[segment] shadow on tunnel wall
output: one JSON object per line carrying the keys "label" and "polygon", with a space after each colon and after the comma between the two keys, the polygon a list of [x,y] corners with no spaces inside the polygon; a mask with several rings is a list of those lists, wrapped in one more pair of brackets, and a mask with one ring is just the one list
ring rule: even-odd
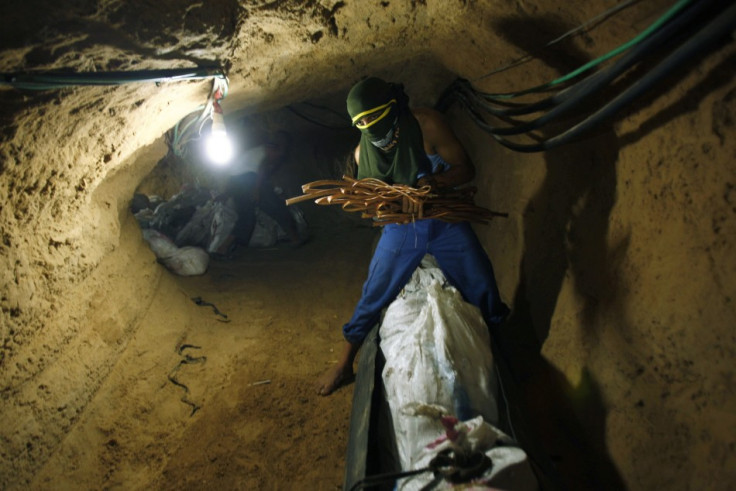
{"label": "shadow on tunnel wall", "polygon": [[[572,275],[578,295],[584,299],[581,322],[586,338],[595,339],[594,320],[602,303],[616,298],[615,281],[611,281],[612,262],[621,251],[608,251],[606,240],[610,213],[614,203],[616,187],[616,164],[620,143],[613,129],[609,126],[598,129],[584,141],[547,151],[544,156],[546,171],[545,179],[524,210],[524,249],[520,269],[520,283],[513,299],[512,313],[500,341],[514,387],[509,392],[527,428],[518,428],[523,436],[519,438],[544,470],[553,474],[547,487],[569,489],[625,489],[623,481],[607,452],[605,444],[605,406],[596,382],[590,373],[585,373],[579,386],[573,388],[563,375],[541,356],[541,348],[549,333],[552,318],[566,275]],[[540,46],[539,40],[551,39],[570,28],[551,17],[509,18],[496,21],[492,28],[508,41],[562,74],[567,73],[589,61],[586,55],[569,42],[558,43],[553,49]],[[573,114],[562,121],[546,128],[542,137],[549,138],[579,122],[585,114]],[[626,248],[626,242],[616,249]]]}
{"label": "shadow on tunnel wall", "polygon": [[[736,67],[736,55],[732,55],[725,58],[714,66],[701,81],[689,89],[683,95],[666,106],[659,108],[656,114],[647,120],[636,130],[623,134],[620,138],[620,148],[634,144],[653,131],[682,115],[698,111],[706,96],[715,91],[732,83]],[[735,123],[728,117],[728,108],[732,106],[736,97],[736,91],[732,90],[728,92],[720,103],[714,105],[714,113],[713,130],[722,142]],[[670,87],[675,87],[684,81],[685,77],[702,62],[702,58],[696,58],[683,65],[663,84],[655,90],[661,93],[666,92]],[[652,96],[641,98],[622,110],[617,117],[621,119],[641,111],[652,105],[656,98]],[[631,78],[637,78],[634,73]]]}

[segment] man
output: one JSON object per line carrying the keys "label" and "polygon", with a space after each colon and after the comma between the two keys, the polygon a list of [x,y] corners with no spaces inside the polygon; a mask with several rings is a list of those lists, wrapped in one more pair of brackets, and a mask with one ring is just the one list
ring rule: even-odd
{"label": "man", "polygon": [[221,251],[227,250],[234,239],[238,244],[248,246],[256,224],[256,207],[275,220],[287,235],[292,245],[299,247],[306,239],[300,235],[296,221],[282,198],[275,193],[272,176],[286,160],[288,148],[288,137],[283,133],[278,133],[276,137],[245,150],[236,158],[229,168],[230,177],[220,199],[232,199],[238,218],[233,229],[231,238],[226,242]]}
{"label": "man", "polygon": [[[318,394],[327,395],[353,378],[353,363],[363,341],[372,327],[379,321],[382,309],[395,299],[427,252],[434,256],[449,282],[456,287],[467,301],[479,307],[487,324],[492,327],[502,322],[509,312],[508,307],[501,301],[491,263],[468,222],[451,223],[433,219],[426,219],[407,224],[390,224],[384,226],[369,268],[369,275],[363,287],[362,295],[349,322],[342,327],[345,341],[337,366],[322,376],[317,385]],[[360,143],[355,152],[359,178],[376,178],[388,183],[415,186],[431,185],[434,189],[452,188],[468,182],[474,177],[474,167],[462,145],[439,112],[429,109],[410,109],[402,86],[388,83],[374,76],[357,83],[348,94],[347,108],[354,124],[362,133]]]}

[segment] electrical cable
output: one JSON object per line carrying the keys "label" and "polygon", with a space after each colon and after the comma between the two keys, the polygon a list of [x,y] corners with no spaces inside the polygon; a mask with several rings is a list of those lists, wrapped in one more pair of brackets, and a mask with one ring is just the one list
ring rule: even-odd
{"label": "electrical cable", "polygon": [[201,133],[205,123],[213,118],[213,113],[218,106],[220,100],[226,96],[228,91],[228,81],[223,69],[217,65],[188,68],[127,71],[93,72],[73,73],[57,71],[5,73],[0,74],[0,85],[8,85],[17,89],[44,90],[76,86],[99,86],[120,85],[130,83],[156,83],[213,78],[213,87],[205,105],[201,106],[178,122],[167,134],[167,141],[175,154],[181,156],[187,143]]}
{"label": "electrical cable", "polygon": [[181,156],[187,143],[194,138],[195,133],[199,135],[206,122],[211,119],[216,103],[227,95],[228,87],[228,80],[222,68],[214,65],[190,68],[147,70],[73,73],[56,71],[4,73],[0,74],[0,85],[8,85],[17,89],[34,90],[46,90],[77,86],[106,86],[133,83],[157,83],[204,79],[213,79],[213,88],[205,105],[201,106],[178,122],[167,134],[167,140],[175,154]]}
{"label": "electrical cable", "polygon": [[567,81],[619,54],[637,44],[646,38],[683,9],[694,0],[678,0],[678,2],[646,29],[629,41],[623,44],[611,51],[587,63],[573,71],[561,77],[541,85],[520,91],[507,93],[483,93],[484,97],[501,100],[511,99],[523,95],[543,91]]}
{"label": "electrical cable", "polygon": [[[674,32],[678,28],[688,21],[691,16],[703,10],[711,2],[705,1],[699,1],[693,6],[690,11],[682,12],[680,16],[668,23],[656,23],[663,27],[657,30],[651,30],[651,34],[640,41],[634,49],[606,71],[600,72],[592,75],[546,99],[534,103],[503,109],[498,109],[488,103],[482,103],[487,111],[498,116],[507,116],[534,113],[553,106],[567,99],[572,93],[576,93],[579,88],[592,82],[592,77],[606,77],[610,80],[638,61],[641,56],[654,47],[665,42]],[[473,93],[484,99],[488,99],[489,94],[473,89]],[[606,57],[613,52],[610,52],[603,57]],[[632,52],[640,56],[632,55]]]}
{"label": "electrical cable", "polygon": [[17,89],[36,90],[56,89],[74,86],[104,86],[146,82],[159,84],[163,82],[204,79],[213,79],[213,87],[206,103],[187,115],[166,133],[166,140],[175,155],[183,157],[187,143],[200,135],[205,123],[213,118],[214,112],[222,113],[218,102],[228,94],[228,81],[223,69],[218,65],[189,68],[125,71],[93,72],[74,73],[59,71],[0,73],[0,86],[4,85],[11,86]]}
{"label": "electrical cable", "polygon": [[[334,115],[339,119],[345,121],[350,122],[350,118],[346,117],[345,113],[340,112],[334,109],[324,105],[319,105],[314,103],[308,102],[303,102],[303,104],[308,106],[328,112]],[[349,125],[352,127],[352,124]]]}
{"label": "electrical cable", "polygon": [[498,142],[510,149],[521,152],[537,152],[551,149],[574,140],[601,122],[614,114],[633,100],[641,95],[676,69],[686,63],[698,54],[731,32],[736,28],[736,4],[729,7],[713,19],[682,45],[675,50],[652,70],[607,104],[586,119],[564,132],[556,136],[535,144],[518,144],[507,140],[497,135],[492,135]]}
{"label": "electrical cable", "polygon": [[[614,14],[642,0],[629,0],[621,4],[617,5],[586,21],[582,24],[566,32],[544,45],[544,47],[549,47],[579,32],[585,30],[592,24],[597,21]],[[533,59],[533,55],[526,55],[486,74],[472,80],[475,81],[481,80],[490,76],[507,70],[513,68]]]}
{"label": "electrical cable", "polygon": [[149,70],[97,72],[67,73],[57,71],[4,73],[0,74],[0,85],[9,85],[17,89],[38,90],[44,90],[74,86],[120,85],[130,83],[142,83],[146,82],[158,84],[162,82],[216,78],[226,78],[222,68],[217,66],[188,68]]}
{"label": "electrical cable", "polygon": [[562,91],[552,96],[536,102],[527,104],[518,104],[511,107],[499,108],[491,104],[474,89],[468,80],[461,79],[456,81],[451,90],[463,91],[466,95],[473,97],[474,102],[481,107],[487,112],[498,117],[507,117],[535,113],[553,107],[561,101],[563,92],[570,93],[567,91]]}
{"label": "electrical cable", "polygon": [[[536,102],[525,104],[513,104],[507,99],[494,99],[493,94],[474,89],[468,80],[459,79],[452,83],[444,92],[436,105],[440,109],[446,106],[456,90],[464,90],[472,95],[477,104],[489,113],[499,117],[520,115],[534,113],[553,107],[565,100],[579,88],[591,82],[590,77],[600,76],[597,73],[586,78],[548,98]],[[690,12],[696,12],[702,9],[704,2],[696,2],[696,6]],[[649,29],[653,33],[658,32],[650,28],[656,24],[666,24],[661,17],[658,21],[651,25]],[[665,35],[661,34],[654,34],[646,38],[654,37],[661,40]],[[502,103],[507,107],[499,108],[488,102]],[[656,45],[652,40],[646,41],[642,38],[642,43],[646,42],[649,47]],[[623,71],[626,65],[622,64],[617,65]],[[613,52],[609,52],[602,57],[608,57]],[[679,19],[686,20],[686,16],[680,16]],[[609,74],[616,74],[612,69]],[[549,85],[544,83],[541,87]],[[629,60],[633,63],[636,60]],[[669,28],[668,32],[673,31]]]}
{"label": "electrical cable", "polygon": [[[684,26],[708,7],[715,1],[701,0],[690,9],[674,19],[626,54],[613,65],[604,70],[594,74],[548,99],[529,105],[524,108],[514,108],[503,110],[498,110],[475,98],[476,103],[492,114],[499,116],[523,114],[530,112],[537,112],[540,107],[552,106],[556,107],[537,119],[510,127],[497,128],[489,125],[487,131],[495,135],[513,135],[528,132],[539,128],[563,115],[567,114],[581,103],[585,99],[607,86],[611,82],[658,47],[664,44],[674,36]],[[460,89],[470,93],[468,86],[459,85]]]}
{"label": "electrical cable", "polygon": [[601,89],[604,85],[613,80],[636,63],[653,49],[662,45],[685,23],[689,21],[690,16],[703,10],[707,4],[712,2],[705,0],[698,3],[688,12],[676,18],[649,37],[607,69],[593,74],[571,86],[564,89],[552,96],[537,102],[513,107],[500,109],[488,102],[486,98],[482,97],[483,93],[476,90],[466,81],[458,81],[458,88],[473,96],[476,103],[489,113],[499,117],[523,115],[541,111],[558,105],[572,98],[582,99]]}
{"label": "electrical cable", "polygon": [[405,477],[409,477],[427,472],[431,472],[431,467],[427,467],[421,469],[383,474],[371,476],[368,476],[356,482],[351,486],[350,491],[356,491],[370,486],[371,487],[377,486],[384,484],[394,483],[398,479]]}
{"label": "electrical cable", "polygon": [[167,134],[168,143],[176,156],[183,157],[185,154],[186,145],[191,141],[197,139],[201,132],[206,122],[212,119],[216,104],[226,96],[228,92],[228,82],[227,78],[223,76],[222,78],[217,77],[213,81],[212,89],[205,104],[199,107],[180,120]]}
{"label": "electrical cable", "polygon": [[321,122],[315,119],[308,116],[296,109],[293,105],[290,105],[286,108],[296,115],[307,121],[319,126],[329,129],[336,130],[345,130],[353,128],[351,125],[346,124],[342,126],[336,126]]}

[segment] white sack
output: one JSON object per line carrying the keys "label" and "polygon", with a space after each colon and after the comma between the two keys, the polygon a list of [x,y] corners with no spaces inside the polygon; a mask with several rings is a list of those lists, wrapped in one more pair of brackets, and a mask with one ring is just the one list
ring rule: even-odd
{"label": "white sack", "polygon": [[179,249],[171,255],[165,258],[159,260],[171,271],[180,276],[191,276],[204,274],[207,269],[209,261],[209,254],[202,248],[191,246],[186,246]]}
{"label": "white sack", "polygon": [[157,258],[167,257],[175,253],[178,248],[171,239],[162,233],[156,230],[148,228],[142,230],[143,237],[147,242]]}
{"label": "white sack", "polygon": [[[449,285],[433,257],[427,255],[398,297],[386,310],[380,328],[381,349],[386,360],[382,375],[395,433],[396,443],[402,470],[417,469],[427,465],[436,451],[425,448],[446,434],[438,417],[428,417],[416,409],[431,407],[444,414],[457,416],[461,421],[476,418],[489,427],[484,435],[502,435],[507,442],[512,440],[494,427],[498,422],[497,387],[488,329],[478,308],[464,300],[457,289]],[[517,466],[520,458],[525,469],[524,480],[535,482],[523,450],[511,447],[495,448],[497,463],[494,473],[500,472],[504,458],[508,465]],[[432,479],[433,475],[427,473],[400,482],[399,489],[420,489]],[[497,438],[488,436],[489,448],[496,444]]]}
{"label": "white sack", "polygon": [[189,246],[178,248],[173,241],[163,234],[153,229],[143,229],[143,238],[146,240],[159,261],[171,271],[182,276],[188,276],[204,274],[207,269],[209,261],[209,254],[201,248]]}
{"label": "white sack", "polygon": [[413,458],[430,442],[439,436],[436,422],[403,414],[402,407],[417,403],[444,406],[448,414],[455,414],[464,420],[481,414],[487,422],[496,423],[498,419],[496,397],[497,390],[488,330],[478,308],[464,301],[458,290],[446,283],[445,277],[433,258],[427,257],[414,273],[402,292],[387,308],[380,329],[381,346],[386,362],[383,372],[383,380],[394,423],[402,469],[413,468]]}

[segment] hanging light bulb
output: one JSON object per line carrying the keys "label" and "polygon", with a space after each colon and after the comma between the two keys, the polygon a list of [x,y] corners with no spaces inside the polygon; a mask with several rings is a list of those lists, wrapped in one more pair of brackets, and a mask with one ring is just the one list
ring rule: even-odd
{"label": "hanging light bulb", "polygon": [[208,158],[214,163],[218,165],[224,165],[228,163],[232,157],[233,151],[232,145],[227,135],[222,109],[218,100],[213,101],[212,122],[210,133],[207,137],[205,142]]}

